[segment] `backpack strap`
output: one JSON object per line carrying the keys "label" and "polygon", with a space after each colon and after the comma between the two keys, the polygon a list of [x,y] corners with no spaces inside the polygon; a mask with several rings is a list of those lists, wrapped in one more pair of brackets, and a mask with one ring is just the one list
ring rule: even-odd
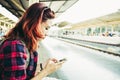
{"label": "backpack strap", "polygon": [[0,47],[1,45],[1,44],[7,39],[3,38],[0,40]]}
{"label": "backpack strap", "polygon": [[30,54],[27,48],[26,47],[27,56],[26,65],[26,69],[28,67],[30,60]]}
{"label": "backpack strap", "polygon": [[[0,41],[0,48],[2,44],[5,40],[5,38],[1,38]],[[1,66],[0,71],[0,75],[1,75],[3,70],[3,66]],[[0,78],[1,78],[1,77],[0,76]]]}

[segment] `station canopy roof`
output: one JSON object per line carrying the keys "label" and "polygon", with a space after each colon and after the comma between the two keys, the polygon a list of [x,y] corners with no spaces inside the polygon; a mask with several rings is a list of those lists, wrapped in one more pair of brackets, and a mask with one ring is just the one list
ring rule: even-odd
{"label": "station canopy roof", "polygon": [[78,1],[79,0],[0,0],[0,4],[4,7],[14,15],[19,18],[20,18],[27,8],[32,4],[36,2],[40,2],[44,3],[53,10],[56,14],[56,16],[58,16],[62,13],[64,12]]}
{"label": "station canopy roof", "polygon": [[0,15],[0,21],[2,22],[11,23],[15,23],[15,22],[1,14]]}
{"label": "station canopy roof", "polygon": [[106,15],[96,18],[88,20],[74,24],[73,23],[72,28],[69,28],[73,30],[74,29],[76,29],[88,27],[98,27],[103,26],[114,25],[112,26],[120,24],[120,10],[117,10],[119,11]]}

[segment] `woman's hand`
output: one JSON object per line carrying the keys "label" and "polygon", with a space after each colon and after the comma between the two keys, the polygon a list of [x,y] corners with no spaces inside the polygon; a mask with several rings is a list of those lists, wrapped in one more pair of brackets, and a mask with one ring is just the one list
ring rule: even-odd
{"label": "woman's hand", "polygon": [[54,59],[48,59],[48,60],[44,68],[44,70],[46,70],[48,74],[50,74],[55,71],[59,69],[62,65],[64,62],[63,60],[63,62],[59,62],[59,61],[53,58]]}
{"label": "woman's hand", "polygon": [[54,72],[60,68],[64,62],[65,61],[60,62],[57,60],[53,58],[54,59],[48,59],[46,64],[42,71],[39,72],[38,75],[37,75],[33,78],[30,80],[42,80],[42,78],[43,78],[50,74]]}

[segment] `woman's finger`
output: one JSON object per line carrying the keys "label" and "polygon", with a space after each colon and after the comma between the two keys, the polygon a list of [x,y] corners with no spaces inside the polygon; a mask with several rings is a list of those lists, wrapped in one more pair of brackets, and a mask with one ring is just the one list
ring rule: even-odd
{"label": "woman's finger", "polygon": [[66,62],[64,61],[60,62],[55,63],[58,65],[61,65]]}
{"label": "woman's finger", "polygon": [[54,58],[51,59],[51,60],[56,63],[58,62],[58,60]]}
{"label": "woman's finger", "polygon": [[51,59],[50,58],[46,61],[45,68],[46,68],[49,63]]}

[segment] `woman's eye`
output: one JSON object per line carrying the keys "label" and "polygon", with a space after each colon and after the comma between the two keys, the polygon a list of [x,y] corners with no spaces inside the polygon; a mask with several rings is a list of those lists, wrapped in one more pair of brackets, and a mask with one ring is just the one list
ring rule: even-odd
{"label": "woman's eye", "polygon": [[46,27],[45,30],[47,30],[51,27]]}
{"label": "woman's eye", "polygon": [[48,30],[48,28],[45,28],[45,30]]}

